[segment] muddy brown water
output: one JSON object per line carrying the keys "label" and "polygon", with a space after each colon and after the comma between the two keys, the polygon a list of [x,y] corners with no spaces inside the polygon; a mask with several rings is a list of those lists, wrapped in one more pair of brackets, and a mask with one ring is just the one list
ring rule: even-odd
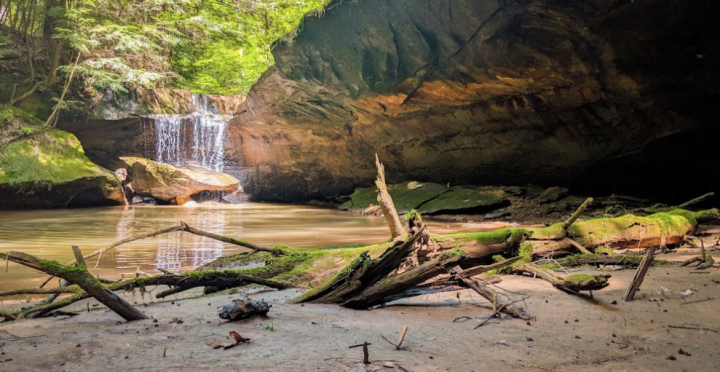
{"label": "muddy brown water", "polygon": [[[306,206],[257,203],[246,203],[207,208],[141,206],[127,208],[107,208],[68,210],[26,211],[0,211],[0,251],[16,250],[65,263],[73,260],[71,245],[78,245],[86,254],[102,248],[116,241],[156,230],[183,221],[194,227],[222,235],[236,237],[264,246],[284,244],[300,247],[318,247],[357,243],[370,244],[387,240],[388,232],[384,219],[376,216],[364,216],[331,209]],[[90,271],[105,278],[116,279],[122,274],[133,275],[138,268],[150,274],[158,273],[158,268],[174,271],[194,269],[219,257],[243,251],[243,248],[190,234],[177,232],[131,243],[118,247],[104,255],[97,268]],[[15,264],[0,269],[0,290],[37,286],[48,276]],[[438,234],[459,231],[482,230],[484,225],[441,221],[427,221],[432,231]],[[88,266],[94,267],[98,259],[89,259]]]}

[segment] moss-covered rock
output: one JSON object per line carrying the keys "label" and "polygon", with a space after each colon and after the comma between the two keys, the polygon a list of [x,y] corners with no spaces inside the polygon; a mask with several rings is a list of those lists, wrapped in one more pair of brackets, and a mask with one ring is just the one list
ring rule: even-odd
{"label": "moss-covered rock", "polygon": [[[0,121],[3,125],[3,130],[0,134],[0,209],[41,208],[57,208],[120,205],[126,203],[120,180],[111,172],[91,162],[85,155],[80,143],[74,135],[63,131],[42,128],[38,120],[17,109],[0,108]],[[10,124],[9,130],[4,124]]]}
{"label": "moss-covered rock", "polygon": [[[397,209],[398,213],[406,213],[418,207],[424,203],[434,198],[447,191],[446,187],[438,184],[430,183],[423,183],[411,181],[389,186],[389,192]],[[367,188],[358,188],[351,196],[349,201],[340,206],[340,209],[360,210],[368,208],[371,205],[378,205],[377,197],[378,193],[376,186]]]}
{"label": "moss-covered rock", "polygon": [[482,213],[498,209],[509,205],[509,202],[504,198],[478,190],[461,188],[459,189],[453,189],[444,193],[422,205],[418,207],[418,211],[423,214],[436,214],[452,212],[453,213]]}
{"label": "moss-covered rock", "polygon": [[229,175],[211,171],[203,168],[186,166],[178,167],[138,157],[125,157],[121,158],[130,168],[133,189],[137,194],[167,202],[171,202],[182,196],[190,196],[205,192],[218,192],[231,193],[237,191],[239,187],[239,180]]}
{"label": "moss-covered rock", "polygon": [[[505,206],[510,203],[505,199],[490,193],[474,189],[458,188],[450,189],[443,185],[432,183],[423,183],[412,181],[389,186],[389,191],[398,213],[404,213],[414,210],[424,214],[459,213],[479,213],[494,210]],[[345,210],[363,210],[372,205],[377,205],[377,189],[373,187],[356,189],[354,193],[350,196],[350,200],[338,207]]]}

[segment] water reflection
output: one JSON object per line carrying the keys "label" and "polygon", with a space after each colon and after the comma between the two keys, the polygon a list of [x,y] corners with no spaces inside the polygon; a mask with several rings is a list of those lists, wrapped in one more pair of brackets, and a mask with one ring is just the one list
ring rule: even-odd
{"label": "water reflection", "polygon": [[[36,255],[42,258],[68,262],[73,260],[71,245],[79,245],[85,254],[100,249],[116,241],[177,224],[182,221],[201,229],[218,234],[240,238],[264,246],[284,244],[300,247],[318,247],[357,243],[370,244],[383,241],[389,237],[383,217],[361,216],[335,210],[302,206],[256,203],[235,205],[226,205],[216,208],[151,207],[107,208],[76,210],[27,211],[5,211],[0,214],[0,251],[16,250]],[[115,248],[104,255],[93,272],[109,279],[117,279],[120,274],[131,275],[138,269],[153,274],[158,268],[173,271],[188,271],[222,256],[242,252],[243,248],[187,233],[177,232],[134,242]],[[0,290],[38,285],[44,280],[45,276],[27,268],[11,264],[8,272],[0,270]],[[435,234],[463,230],[461,223],[429,223]],[[95,267],[95,260],[91,260],[90,266]]]}

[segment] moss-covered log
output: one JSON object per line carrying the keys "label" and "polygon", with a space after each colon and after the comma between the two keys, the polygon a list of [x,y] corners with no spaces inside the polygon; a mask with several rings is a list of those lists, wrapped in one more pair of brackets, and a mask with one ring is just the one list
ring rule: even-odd
{"label": "moss-covered log", "polygon": [[73,247],[77,262],[75,265],[64,266],[55,261],[43,260],[30,255],[18,252],[0,253],[0,257],[63,279],[79,287],[90,296],[95,298],[126,320],[130,321],[147,319],[148,317],[117,295],[103,286],[98,279],[91,275],[88,271],[79,248]]}

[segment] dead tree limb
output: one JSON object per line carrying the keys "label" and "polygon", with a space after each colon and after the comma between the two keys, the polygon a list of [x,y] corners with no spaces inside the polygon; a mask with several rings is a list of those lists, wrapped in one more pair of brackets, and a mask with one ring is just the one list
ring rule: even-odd
{"label": "dead tree limb", "polygon": [[387,187],[385,180],[385,173],[383,164],[380,163],[378,155],[376,153],[376,166],[378,171],[377,178],[375,182],[379,192],[378,197],[378,201],[383,214],[390,229],[392,237],[394,241],[404,241],[407,237],[407,233],[403,227]]}
{"label": "dead tree limb", "polygon": [[569,219],[564,222],[562,226],[562,229],[567,232],[568,230],[577,220],[593,202],[593,198],[588,198]]}
{"label": "dead tree limb", "polygon": [[28,288],[20,289],[5,291],[0,291],[0,297],[3,297],[19,295],[50,294],[60,294],[77,293],[80,287],[74,286],[69,287],[45,288]]}
{"label": "dead tree limb", "polygon": [[624,295],[624,301],[629,302],[633,300],[635,294],[639,289],[643,281],[646,274],[654,259],[654,253],[657,248],[653,246],[648,249],[642,261],[638,267],[632,281],[629,286]]}
{"label": "dead tree limb", "polygon": [[529,320],[534,319],[525,309],[514,305],[515,302],[505,295],[497,292],[492,289],[480,284],[475,280],[471,278],[462,279],[463,283],[489,301],[496,303],[499,305],[503,312],[507,313],[521,319]]}
{"label": "dead tree limb", "polygon": [[122,317],[129,321],[147,319],[148,317],[111,291],[106,288],[93,276],[88,272],[80,248],[72,247],[78,264],[65,266],[53,261],[40,260],[39,258],[20,252],[14,252],[0,253],[0,257],[8,260],[43,272],[66,280],[69,282],[78,286],[89,295],[95,298]]}
{"label": "dead tree limb", "polygon": [[577,293],[581,291],[589,291],[602,289],[609,285],[608,281],[609,275],[598,275],[580,274],[564,276],[543,268],[532,263],[521,263],[513,268],[513,271],[529,273],[537,276],[547,281],[557,288],[563,290],[573,293]]}
{"label": "dead tree limb", "polygon": [[566,240],[571,245],[579,250],[581,253],[586,254],[593,254],[589,250],[572,239],[568,238],[563,239]]}
{"label": "dead tree limb", "polygon": [[365,309],[385,303],[388,297],[401,292],[449,270],[450,268],[455,266],[462,260],[462,256],[456,254],[448,253],[427,262],[422,265],[394,276],[381,280],[370,286],[365,288],[342,303],[341,304],[346,307],[358,309]]}
{"label": "dead tree limb", "polygon": [[684,209],[686,209],[697,204],[698,204],[702,203],[711,199],[715,196],[715,192],[711,192],[698,197],[693,199],[678,206],[677,208]]}
{"label": "dead tree limb", "polygon": [[208,232],[198,229],[192,227],[181,221],[182,230],[196,235],[206,237],[231,244],[240,246],[257,251],[268,252],[274,255],[282,255],[287,253],[282,250],[277,248],[269,248],[263,247],[244,241]]}
{"label": "dead tree limb", "polygon": [[6,311],[0,310],[0,318],[4,318],[6,322],[7,321],[11,321],[16,320],[17,316],[16,315]]}

